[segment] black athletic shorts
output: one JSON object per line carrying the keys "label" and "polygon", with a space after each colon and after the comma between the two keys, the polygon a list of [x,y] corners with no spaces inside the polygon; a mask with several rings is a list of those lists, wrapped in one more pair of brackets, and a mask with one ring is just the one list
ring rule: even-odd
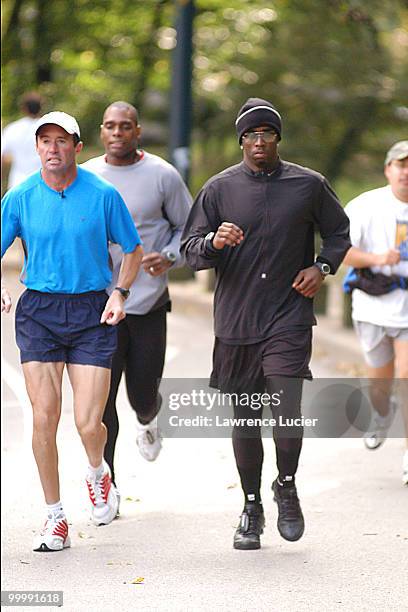
{"label": "black athletic shorts", "polygon": [[99,291],[75,294],[46,293],[27,289],[21,296],[16,307],[15,323],[16,329],[16,341],[20,351],[21,363],[33,361],[48,362],[61,362],[110,368],[117,343],[117,327],[99,323],[108,297],[105,291]]}
{"label": "black athletic shorts", "polygon": [[213,369],[210,379],[210,386],[226,393],[243,393],[262,392],[266,386],[265,379],[278,376],[307,379],[313,379],[309,367],[312,345],[312,327],[301,329],[286,329],[258,343],[243,345],[230,345],[216,338],[213,353]]}

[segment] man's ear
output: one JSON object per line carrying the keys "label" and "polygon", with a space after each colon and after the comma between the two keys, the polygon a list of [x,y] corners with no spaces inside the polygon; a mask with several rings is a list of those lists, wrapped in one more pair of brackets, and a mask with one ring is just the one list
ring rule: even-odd
{"label": "man's ear", "polygon": [[82,151],[83,147],[83,142],[81,141],[79,141],[76,146],[75,149],[76,154],[78,154]]}

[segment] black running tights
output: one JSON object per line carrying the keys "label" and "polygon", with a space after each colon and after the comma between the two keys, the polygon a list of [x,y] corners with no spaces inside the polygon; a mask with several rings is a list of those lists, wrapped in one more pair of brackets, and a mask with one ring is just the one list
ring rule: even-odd
{"label": "black running tights", "polygon": [[[283,377],[266,378],[266,387],[268,395],[279,399],[279,405],[271,404],[272,416],[279,424],[273,428],[273,435],[275,444],[277,465],[280,478],[289,475],[295,475],[297,468],[302,445],[303,427],[298,426],[286,427],[279,425],[281,418],[285,423],[287,419],[301,417],[301,400],[303,380]],[[261,474],[264,454],[260,427],[244,426],[234,426],[232,437],[234,453],[243,488],[245,495],[252,494],[258,499],[260,495]],[[234,417],[242,419],[262,417],[262,409],[254,411],[247,407],[234,404]]]}
{"label": "black running tights", "polygon": [[166,343],[166,320],[167,304],[159,309],[145,315],[137,315],[127,314],[126,318],[118,324],[118,346],[114,356],[112,366],[110,391],[103,418],[108,432],[107,441],[104,452],[104,457],[111,469],[113,482],[115,481],[114,466],[114,454],[119,428],[119,424],[116,405],[116,399],[121,378],[124,371],[128,398],[131,406],[136,413],[139,421],[144,424],[149,423],[156,415],[159,409],[158,390],[164,366]]}

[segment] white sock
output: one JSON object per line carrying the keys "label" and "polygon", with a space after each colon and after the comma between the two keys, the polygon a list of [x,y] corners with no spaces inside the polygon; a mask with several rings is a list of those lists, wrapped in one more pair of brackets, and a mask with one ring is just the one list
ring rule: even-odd
{"label": "white sock", "polygon": [[47,504],[47,513],[50,514],[54,515],[56,517],[61,516],[65,517],[65,514],[61,501],[59,501],[53,504]]}
{"label": "white sock", "polygon": [[96,468],[90,465],[88,466],[88,470],[90,474],[96,478],[97,478],[101,477],[104,471],[104,465],[102,460],[102,463],[97,467]]}
{"label": "white sock", "polygon": [[392,416],[391,412],[384,416],[379,414],[380,413],[375,412],[374,417],[373,419],[375,424],[380,427],[386,428],[391,423],[389,423]]}
{"label": "white sock", "polygon": [[137,429],[140,431],[146,431],[150,429],[154,429],[157,428],[157,414],[150,422],[146,424],[142,424],[137,417]]}
{"label": "white sock", "polygon": [[283,482],[280,478],[279,476],[277,479],[278,485],[282,486],[281,487],[285,486],[286,483],[293,483],[294,479],[294,476],[292,475],[288,475],[283,478]]}

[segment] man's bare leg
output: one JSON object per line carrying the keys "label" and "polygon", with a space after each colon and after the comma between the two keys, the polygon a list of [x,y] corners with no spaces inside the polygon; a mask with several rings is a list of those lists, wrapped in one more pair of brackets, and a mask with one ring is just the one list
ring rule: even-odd
{"label": "man's bare leg", "polygon": [[86,479],[91,502],[91,518],[96,525],[109,524],[117,514],[119,502],[117,493],[111,482],[108,472],[108,468],[103,462],[103,452],[107,437],[106,427],[102,422],[102,418],[108,396],[110,384],[110,370],[101,367],[71,364],[67,366],[74,393],[74,412],[76,425],[89,460],[88,473]]}
{"label": "man's bare leg", "polygon": [[381,367],[375,367],[367,366],[367,375],[370,380],[370,397],[373,407],[380,416],[385,417],[389,414],[389,401],[393,385],[394,373],[394,362],[393,360]]}
{"label": "man's bare leg", "polygon": [[75,423],[88,457],[89,462],[92,467],[97,467],[101,464],[107,436],[106,427],[102,422],[102,418],[110,387],[110,369],[88,365],[68,364],[67,368],[74,395],[74,411]]}
{"label": "man's bare leg", "polygon": [[364,435],[364,442],[367,449],[374,450],[380,447],[386,439],[389,426],[392,418],[393,412],[390,400],[393,388],[394,380],[394,359],[380,367],[375,367],[367,366],[367,374],[370,382],[369,391],[373,412],[369,431]]}
{"label": "man's bare leg", "polygon": [[60,492],[58,468],[58,454],[56,442],[56,435],[61,413],[61,391],[64,362],[49,362],[45,363],[32,361],[22,365],[27,391],[33,408],[33,430],[32,447],[47,505],[53,504],[60,500]]}

